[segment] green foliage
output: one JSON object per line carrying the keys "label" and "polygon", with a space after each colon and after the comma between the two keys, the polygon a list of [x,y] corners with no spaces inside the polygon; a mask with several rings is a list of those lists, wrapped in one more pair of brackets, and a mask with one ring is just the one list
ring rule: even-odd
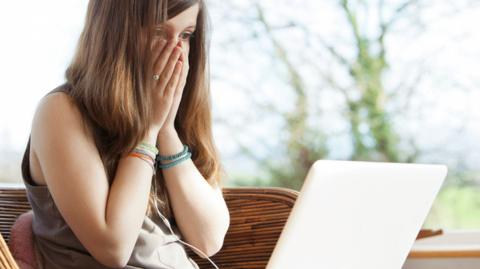
{"label": "green foliage", "polygon": [[438,196],[426,221],[423,227],[430,228],[443,228],[447,227],[450,229],[478,229],[480,226],[480,195],[480,186],[465,186],[461,187],[457,186],[449,186],[442,189]]}
{"label": "green foliage", "polygon": [[[376,39],[370,39],[367,34],[360,31],[355,10],[351,9],[348,1],[342,1],[338,4],[343,11],[350,26],[357,53],[355,58],[348,60],[331,52],[334,56],[341,57],[343,65],[350,75],[355,87],[352,91],[356,91],[359,98],[353,98],[346,93],[347,108],[346,119],[350,124],[353,149],[350,159],[357,160],[384,161],[398,162],[404,160],[413,161],[412,158],[403,157],[397,148],[400,140],[396,133],[389,114],[385,109],[386,97],[384,84],[382,78],[388,66],[385,56],[385,52],[383,44],[387,28],[382,28],[385,32]],[[288,75],[286,79],[295,94],[295,104],[294,109],[285,115],[285,128],[289,132],[288,141],[284,141],[286,148],[286,157],[282,159],[270,160],[264,160],[262,164],[268,175],[264,182],[271,185],[300,189],[308,169],[315,160],[326,158],[329,154],[326,144],[327,137],[321,131],[320,126],[308,127],[306,123],[311,116],[307,110],[310,101],[307,92],[305,80],[291,61],[288,52],[275,37],[274,31],[265,17],[262,8],[257,4],[258,19],[264,26],[266,33],[275,49],[277,60],[283,64]],[[371,48],[375,46],[383,48],[378,52],[373,54]],[[362,127],[368,129],[367,133],[360,131]],[[367,143],[368,139],[374,143]]]}

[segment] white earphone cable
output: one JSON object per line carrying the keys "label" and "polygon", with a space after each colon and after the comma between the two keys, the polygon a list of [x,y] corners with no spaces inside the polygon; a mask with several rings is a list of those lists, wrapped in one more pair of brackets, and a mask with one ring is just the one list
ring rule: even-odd
{"label": "white earphone cable", "polygon": [[[178,241],[187,246],[197,251],[202,254],[203,258],[207,259],[215,268],[215,269],[219,269],[219,267],[202,251],[196,247],[190,244],[185,242],[178,237],[174,232],[168,220],[160,211],[158,207],[156,197],[154,200],[154,205],[157,213],[160,217],[164,223],[169,229],[172,235],[177,238]],[[156,184],[155,184],[154,185],[155,190],[155,194],[157,193],[156,190]],[[155,182],[156,183],[156,179]]]}

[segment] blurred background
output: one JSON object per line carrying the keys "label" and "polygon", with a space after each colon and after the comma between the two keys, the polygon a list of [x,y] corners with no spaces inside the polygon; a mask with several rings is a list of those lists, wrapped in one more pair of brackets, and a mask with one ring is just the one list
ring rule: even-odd
{"label": "blurred background", "polygon": [[[480,87],[480,32],[480,1],[476,0],[321,0],[207,0],[212,26],[210,59],[215,139],[228,175],[225,186],[280,186],[299,190],[310,166],[316,159],[328,159],[448,164],[449,174],[425,224],[425,228],[464,229],[480,229]],[[21,184],[20,163],[29,135],[32,118],[37,104],[43,95],[63,82],[64,71],[70,61],[83,24],[88,0],[64,0],[32,1],[1,1],[0,9],[0,184]]]}

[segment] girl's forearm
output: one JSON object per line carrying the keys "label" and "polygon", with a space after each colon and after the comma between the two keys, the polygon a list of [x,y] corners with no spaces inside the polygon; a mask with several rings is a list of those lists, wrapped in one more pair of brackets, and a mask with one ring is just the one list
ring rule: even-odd
{"label": "girl's forearm", "polygon": [[[143,160],[135,157],[122,157],[119,162],[114,180],[109,191],[108,200],[105,215],[106,230],[110,231],[116,250],[116,255],[120,261],[120,264],[127,262],[138,236],[138,231],[140,230],[146,211],[153,172],[152,168]],[[156,134],[150,133],[142,141],[155,145]]]}
{"label": "girl's forearm", "polygon": [[[224,238],[229,226],[229,213],[221,189],[212,187],[200,173],[191,159],[188,159],[175,166],[161,171],[163,174],[176,221],[186,241],[191,244],[197,247],[210,256],[216,253],[222,247]],[[158,137],[157,142],[159,146],[159,153],[162,155],[171,155],[182,151],[183,145],[176,132],[170,132],[168,133],[161,133]]]}

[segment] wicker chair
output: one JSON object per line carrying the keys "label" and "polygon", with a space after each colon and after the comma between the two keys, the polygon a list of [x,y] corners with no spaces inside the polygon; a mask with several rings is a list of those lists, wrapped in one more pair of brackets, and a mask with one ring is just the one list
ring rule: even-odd
{"label": "wicker chair", "polygon": [[[224,188],[224,196],[230,211],[230,228],[226,236],[222,250],[212,257],[216,264],[221,268],[238,269],[252,269],[265,268],[290,212],[298,195],[298,191],[282,188],[255,188],[244,187],[240,188]],[[10,230],[17,217],[30,209],[24,188],[0,188],[0,245],[0,269],[19,269],[6,243],[10,238]],[[187,249],[188,253],[195,259],[201,268],[214,268],[205,260],[200,258],[193,252]],[[443,231],[421,230],[416,239],[438,234]]]}
{"label": "wicker chair", "polygon": [[[243,188],[224,188],[224,196],[230,210],[230,228],[225,239],[222,250],[211,258],[220,268],[237,268],[248,269],[265,268],[278,238],[299,192],[283,188]],[[0,232],[4,238],[0,237],[0,268],[13,269],[18,268],[6,243],[10,238],[10,230],[17,217],[30,209],[24,188],[0,188]],[[205,260],[200,258],[193,252],[187,249],[189,253],[197,262],[201,268],[214,268]]]}

